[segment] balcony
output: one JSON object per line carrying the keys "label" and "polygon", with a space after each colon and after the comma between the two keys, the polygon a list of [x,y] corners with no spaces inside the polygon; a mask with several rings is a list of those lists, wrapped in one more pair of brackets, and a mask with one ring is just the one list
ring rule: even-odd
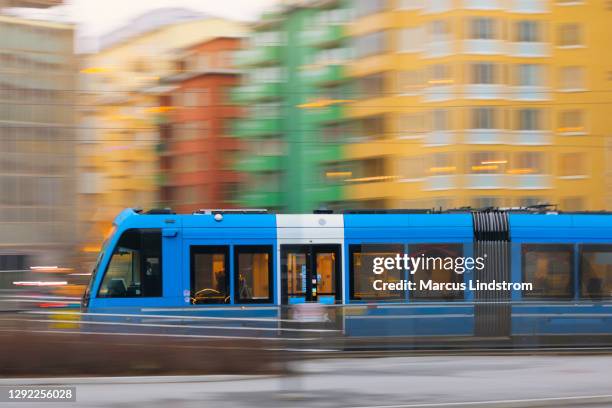
{"label": "balcony", "polygon": [[424,49],[424,53],[426,58],[437,58],[447,56],[453,54],[453,42],[448,40],[437,40],[435,41],[431,41],[427,43]]}
{"label": "balcony", "polygon": [[551,133],[549,131],[537,130],[518,130],[511,133],[511,144],[520,145],[548,145],[552,144],[553,140]]}
{"label": "balcony", "polygon": [[336,122],[341,121],[344,117],[344,108],[341,104],[336,104],[321,108],[314,108],[308,111],[310,117],[314,121],[318,123]]}
{"label": "balcony", "polygon": [[278,155],[254,155],[249,157],[245,157],[236,161],[234,168],[235,170],[243,172],[265,172],[280,171],[282,166],[282,157]]}
{"label": "balcony", "polygon": [[340,82],[346,79],[345,74],[345,70],[344,66],[340,65],[326,65],[304,71],[304,76],[308,82],[315,86],[322,86]]}
{"label": "balcony", "polygon": [[462,52],[466,54],[485,55],[497,55],[502,54],[506,52],[505,41],[501,40],[493,39],[464,39],[462,47]]}
{"label": "balcony", "polygon": [[231,95],[231,99],[233,103],[243,104],[247,104],[255,102],[261,102],[278,99],[281,95],[281,82],[261,82],[238,87],[232,90]]}
{"label": "balcony", "polygon": [[339,44],[345,38],[345,31],[343,26],[336,24],[330,24],[304,33],[304,41],[306,45],[323,48],[332,47]]}
{"label": "balcony", "polygon": [[508,187],[508,182],[506,174],[466,174],[465,177],[465,188],[472,189],[499,189]]}
{"label": "balcony", "polygon": [[463,8],[470,10],[502,10],[504,7],[504,0],[463,0]]}
{"label": "balcony", "polygon": [[503,99],[505,98],[504,94],[506,86],[502,84],[468,84],[463,86],[463,97],[467,99],[480,99],[484,100],[497,99]]}
{"label": "balcony", "polygon": [[278,191],[259,191],[259,190],[244,193],[238,197],[238,201],[240,205],[246,208],[262,208],[279,207],[283,204],[282,201],[282,194]]}
{"label": "balcony", "polygon": [[251,118],[247,119],[238,119],[232,123],[232,135],[237,137],[246,138],[255,138],[269,136],[279,134],[281,133],[281,122],[280,118]]}
{"label": "balcony", "polygon": [[424,100],[427,102],[435,102],[446,101],[455,98],[455,85],[437,85],[433,86],[427,87],[423,89]]}
{"label": "balcony", "polygon": [[550,43],[538,42],[514,42],[509,44],[509,51],[512,56],[519,57],[532,57],[537,58],[546,57],[550,56],[550,50],[551,48]]}
{"label": "balcony", "polygon": [[503,144],[506,142],[505,131],[501,129],[469,129],[465,130],[464,137],[464,143],[469,144]]}
{"label": "balcony", "polygon": [[267,46],[262,46],[248,50],[243,51],[237,54],[236,60],[235,62],[237,66],[257,66],[274,65],[278,63],[280,59],[280,55],[281,47],[277,45],[269,45]]}
{"label": "balcony", "polygon": [[342,152],[342,145],[323,142],[316,147],[312,148],[308,151],[308,155],[312,157],[315,161],[324,162],[334,162],[339,160],[343,157]]}
{"label": "balcony", "polygon": [[549,1],[545,0],[510,0],[508,6],[508,12],[519,13],[531,14],[542,13],[546,13],[550,12],[548,5]]}
{"label": "balcony", "polygon": [[523,175],[511,175],[511,184],[513,189],[529,190],[540,189],[548,189],[552,188],[552,176],[548,175],[540,174],[525,174]]}
{"label": "balcony", "polygon": [[455,143],[455,134],[451,131],[432,131],[426,135],[424,142],[426,147],[431,147],[449,145]]}
{"label": "balcony", "polygon": [[431,191],[440,190],[446,190],[453,189],[457,188],[457,175],[437,175],[435,176],[430,176],[425,179],[425,190]]}
{"label": "balcony", "polygon": [[516,86],[511,89],[510,95],[513,100],[528,101],[543,101],[551,99],[550,88],[543,86]]}

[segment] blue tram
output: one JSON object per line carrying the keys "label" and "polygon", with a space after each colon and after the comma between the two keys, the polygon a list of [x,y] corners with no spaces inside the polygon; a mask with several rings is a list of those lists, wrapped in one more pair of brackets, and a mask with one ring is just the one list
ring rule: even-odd
{"label": "blue tram", "polygon": [[[306,303],[318,303],[342,310],[342,329],[347,336],[450,336],[489,337],[581,335],[612,335],[612,216],[604,213],[564,213],[524,210],[502,211],[497,210],[433,212],[421,211],[358,211],[335,214],[324,211],[312,214],[270,214],[263,210],[204,210],[188,215],[177,215],[168,210],[140,211],[126,208],[115,220],[112,233],[105,242],[83,299],[83,309],[90,313],[197,313],[214,318],[279,318],[282,307]],[[463,258],[484,259],[484,269],[468,265],[458,273],[435,262],[415,269],[390,267],[379,273],[372,273],[377,258],[392,258],[400,255],[446,260]],[[532,284],[513,287],[509,290],[473,289],[472,282],[485,283],[503,282]],[[376,286],[376,282],[414,282],[413,287],[396,290]],[[420,284],[420,282],[442,283],[442,289]]]}

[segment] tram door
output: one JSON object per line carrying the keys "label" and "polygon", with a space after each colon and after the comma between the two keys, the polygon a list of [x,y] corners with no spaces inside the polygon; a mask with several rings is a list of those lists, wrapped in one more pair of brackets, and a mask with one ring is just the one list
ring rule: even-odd
{"label": "tram door", "polygon": [[318,245],[281,245],[281,279],[282,283],[281,298],[283,304],[296,304],[308,302],[315,302],[327,304],[341,303],[341,264],[340,256],[341,252],[340,245]]}

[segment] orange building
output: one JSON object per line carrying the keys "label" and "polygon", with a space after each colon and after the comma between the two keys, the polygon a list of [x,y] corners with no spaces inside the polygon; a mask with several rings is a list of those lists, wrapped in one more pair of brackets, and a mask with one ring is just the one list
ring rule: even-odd
{"label": "orange building", "polygon": [[230,163],[239,147],[238,140],[227,135],[228,121],[238,116],[239,108],[229,105],[229,90],[239,82],[239,72],[232,65],[232,55],[240,46],[240,38],[218,37],[179,51],[176,60],[176,73],[161,79],[162,89],[159,126],[161,166],[160,187],[162,203],[182,213],[204,208],[225,208],[232,207],[239,177],[238,173],[231,170]]}

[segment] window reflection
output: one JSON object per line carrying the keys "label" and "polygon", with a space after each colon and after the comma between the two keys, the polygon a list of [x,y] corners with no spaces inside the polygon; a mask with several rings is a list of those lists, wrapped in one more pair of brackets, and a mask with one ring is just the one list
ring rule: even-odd
{"label": "window reflection", "polygon": [[271,296],[272,292],[270,287],[272,266],[272,246],[239,246],[235,248],[236,254],[236,268],[237,274],[235,277],[237,302],[243,303],[248,302],[266,302],[271,301]]}
{"label": "window reflection", "polygon": [[[432,281],[436,283],[455,283],[457,287],[463,280],[463,274],[458,274],[452,269],[445,269],[442,262],[429,262],[425,267],[421,267],[412,275],[412,279],[416,284],[416,289],[411,292],[411,298],[418,300],[456,300],[463,299],[464,294],[462,290],[436,290],[420,289],[421,281]],[[462,256],[462,245],[458,244],[420,244],[409,246],[409,252],[411,257],[419,257],[439,259],[451,258],[455,259]]]}
{"label": "window reflection", "polygon": [[402,244],[364,244],[362,245],[351,245],[350,248],[351,263],[350,267],[351,287],[351,299],[358,300],[387,300],[400,299],[404,297],[404,293],[399,291],[379,290],[375,290],[372,283],[376,280],[381,280],[388,283],[395,282],[399,282],[402,278],[403,271],[394,269],[386,270],[381,274],[377,275],[373,273],[374,264],[374,258],[379,257],[394,257],[398,254],[404,253]]}
{"label": "window reflection", "polygon": [[607,298],[612,296],[612,245],[583,245],[581,248],[581,297],[586,298]]}
{"label": "window reflection", "polygon": [[228,247],[199,246],[192,247],[191,284],[191,291],[192,303],[196,304],[201,303],[229,303],[229,297],[228,262],[227,264],[228,252]]}
{"label": "window reflection", "polygon": [[523,296],[527,298],[569,298],[573,296],[573,284],[572,273],[573,269],[572,265],[573,259],[572,245],[550,244],[529,244],[522,246],[522,258],[523,282],[533,284],[533,290],[523,292]]}

